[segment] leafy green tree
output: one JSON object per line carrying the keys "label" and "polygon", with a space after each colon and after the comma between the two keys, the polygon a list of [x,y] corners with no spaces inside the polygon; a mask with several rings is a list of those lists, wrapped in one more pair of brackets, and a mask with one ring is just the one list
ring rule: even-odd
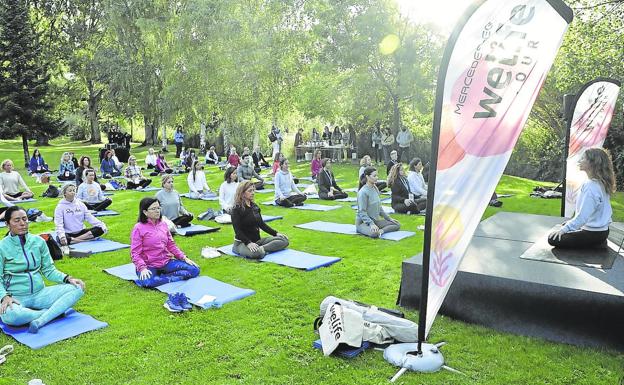
{"label": "leafy green tree", "polygon": [[5,0],[0,6],[0,138],[13,138],[21,135],[23,146],[25,164],[29,162],[28,139],[36,139],[44,136],[48,138],[59,135],[62,125],[51,117],[52,106],[49,102],[49,90],[48,83],[50,78],[45,61],[38,46],[38,36],[35,32],[29,16],[29,9],[26,2],[22,0]]}

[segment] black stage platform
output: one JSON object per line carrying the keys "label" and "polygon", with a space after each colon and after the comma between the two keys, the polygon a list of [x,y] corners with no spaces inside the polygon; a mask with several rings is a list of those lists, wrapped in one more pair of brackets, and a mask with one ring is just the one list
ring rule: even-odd
{"label": "black stage platform", "polygon": [[[594,266],[609,266],[595,255],[583,261],[565,259],[571,257],[552,254],[550,247],[541,242],[553,227],[563,222],[563,218],[538,215],[501,212],[481,222],[462,262],[458,273],[439,312],[453,318],[507,332],[577,345],[611,348],[624,351],[624,249],[617,255],[617,251],[622,239],[622,223],[616,223],[612,228],[608,244],[611,250],[599,252],[607,259],[615,257],[611,268],[598,268]],[[418,308],[420,297],[422,254],[403,262],[401,287],[398,301],[401,306]],[[557,263],[531,259],[539,248],[538,253],[548,258],[558,258]]]}

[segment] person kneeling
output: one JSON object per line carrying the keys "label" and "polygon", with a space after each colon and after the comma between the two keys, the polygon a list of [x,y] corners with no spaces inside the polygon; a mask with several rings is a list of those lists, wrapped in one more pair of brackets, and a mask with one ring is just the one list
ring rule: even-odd
{"label": "person kneeling", "polygon": [[[256,259],[261,259],[268,253],[285,249],[289,245],[289,241],[286,235],[279,233],[266,224],[262,218],[260,209],[256,204],[254,199],[255,193],[255,187],[253,183],[249,181],[243,181],[238,185],[235,197],[235,201],[231,215],[235,236],[233,247],[234,252],[245,257]],[[271,235],[270,237],[260,238],[259,228]]]}
{"label": "person kneeling", "polygon": [[86,181],[78,187],[77,194],[77,198],[81,200],[89,210],[98,211],[102,211],[112,204],[112,200],[105,197],[99,184],[95,182],[95,170],[89,169],[84,172]]}
{"label": "person kneeling", "polygon": [[[74,278],[57,270],[44,240],[40,236],[29,234],[28,229],[28,218],[25,210],[18,206],[12,206],[6,210],[7,224],[9,228],[9,233],[0,243],[0,275],[4,280],[4,284],[0,286],[0,318],[5,324],[13,326],[29,325],[29,333],[37,333],[39,329],[57,317],[63,314],[79,300],[84,295],[85,283],[79,279]],[[53,286],[45,286],[44,277],[48,280],[58,284]]]}
{"label": "person kneeling", "polygon": [[199,266],[185,255],[176,245],[166,224],[162,219],[160,202],[156,199],[149,196],[140,200],[138,221],[133,228],[131,235],[131,255],[132,261],[135,266],[138,279],[134,282],[139,286],[147,288],[153,288],[167,283],[190,279],[198,276],[200,271]]}
{"label": "person kneeling", "polygon": [[358,206],[356,220],[356,232],[373,238],[377,238],[386,233],[400,230],[400,225],[398,221],[389,217],[382,208],[378,190],[376,184],[378,176],[376,168],[370,167],[366,167],[363,172],[359,183],[360,187],[357,195],[358,201]]}
{"label": "person kneeling", "polygon": [[398,213],[417,214],[426,207],[426,199],[416,195],[411,190],[402,163],[396,163],[391,169],[388,178],[388,183],[391,187],[392,196],[391,194],[392,208]]}
{"label": "person kneeling", "polygon": [[[65,198],[61,199],[55,210],[54,219],[58,241],[63,246],[92,240],[106,233],[107,229],[106,225],[91,214],[83,202],[76,198],[76,187],[72,184],[65,184],[61,190],[61,194]],[[84,223],[85,220],[94,226],[90,228],[85,228]]]}
{"label": "person kneeling", "polygon": [[276,204],[285,207],[302,206],[307,197],[297,188],[292,175],[289,170],[289,164],[288,160],[284,158],[285,159],[280,160],[279,166],[280,170],[275,173],[275,200]]}
{"label": "person kneeling", "polygon": [[336,181],[332,171],[332,162],[330,158],[326,158],[322,160],[322,171],[320,171],[317,178],[318,182],[319,193],[318,194],[320,199],[328,200],[343,199],[348,197],[348,194],[343,192],[340,187],[336,183]]}
{"label": "person kneeling", "polygon": [[616,189],[615,177],[613,169],[612,159],[607,151],[601,148],[591,148],[584,153],[579,161],[579,169],[587,174],[588,179],[581,185],[576,200],[574,217],[565,223],[559,231],[551,233],[548,237],[548,243],[552,246],[560,248],[606,248],[609,231],[609,224],[612,220],[612,208],[610,202],[610,194],[614,193]]}

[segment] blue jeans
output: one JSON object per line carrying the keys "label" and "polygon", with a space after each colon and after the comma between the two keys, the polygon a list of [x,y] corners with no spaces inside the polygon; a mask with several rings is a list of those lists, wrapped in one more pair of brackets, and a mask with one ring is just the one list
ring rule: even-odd
{"label": "blue jeans", "polygon": [[[153,288],[167,283],[190,279],[198,276],[200,271],[198,267],[194,266],[182,261],[175,259],[171,259],[166,265],[160,268],[147,268],[152,273],[151,277],[143,280],[139,279],[135,280],[135,283],[139,286],[146,288]],[[138,277],[141,272],[137,272]]]}
{"label": "blue jeans", "polygon": [[21,303],[19,305],[13,304],[0,318],[5,324],[15,326],[28,324],[36,320],[39,326],[43,326],[58,316],[63,314],[79,300],[84,294],[83,290],[70,284],[60,284],[52,286],[48,286],[36,293],[29,295],[13,297]]}

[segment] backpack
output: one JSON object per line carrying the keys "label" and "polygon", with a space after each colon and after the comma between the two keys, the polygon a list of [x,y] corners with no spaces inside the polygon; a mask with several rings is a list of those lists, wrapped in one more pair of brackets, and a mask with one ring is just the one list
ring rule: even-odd
{"label": "backpack", "polygon": [[27,212],[27,215],[29,222],[35,222],[38,217],[44,213],[40,210],[35,208],[28,208],[26,214]]}
{"label": "backpack", "polygon": [[272,130],[268,135],[268,140],[269,138],[270,142],[274,142],[278,139],[277,138],[274,132]]}
{"label": "backpack", "polygon": [[62,259],[63,256],[62,251],[59,245],[54,240],[50,235],[51,234],[43,233],[45,234],[40,234],[40,237],[43,238],[46,243],[47,246],[51,256],[53,260],[58,260]]}
{"label": "backpack", "polygon": [[42,195],[42,197],[56,198],[59,196],[60,192],[58,188],[54,185],[50,184],[47,189]]}

